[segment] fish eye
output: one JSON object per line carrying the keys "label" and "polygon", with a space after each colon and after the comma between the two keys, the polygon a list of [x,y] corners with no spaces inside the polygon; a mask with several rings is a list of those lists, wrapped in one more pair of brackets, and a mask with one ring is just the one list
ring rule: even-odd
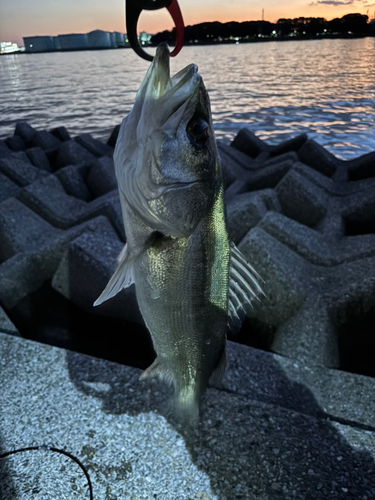
{"label": "fish eye", "polygon": [[207,122],[202,118],[193,117],[190,121],[187,126],[187,132],[190,138],[194,145],[200,146],[202,147],[206,142],[209,136],[209,126]]}

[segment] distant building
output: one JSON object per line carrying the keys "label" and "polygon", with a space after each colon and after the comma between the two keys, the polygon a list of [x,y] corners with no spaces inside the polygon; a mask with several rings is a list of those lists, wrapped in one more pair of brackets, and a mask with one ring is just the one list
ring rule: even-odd
{"label": "distant building", "polygon": [[17,43],[7,42],[0,42],[0,54],[11,53],[15,52],[20,51],[20,47],[18,47]]}
{"label": "distant building", "polygon": [[114,32],[115,37],[116,41],[116,46],[120,47],[124,47],[125,45],[125,35],[122,33],[118,32]]}
{"label": "distant building", "polygon": [[58,35],[58,39],[60,43],[61,50],[73,50],[89,48],[88,34],[68,34],[64,35]]}
{"label": "distant building", "polygon": [[151,38],[154,35],[149,34],[145,32],[141,32],[139,36],[139,39],[142,45],[147,44],[149,43]]}
{"label": "distant building", "polygon": [[61,48],[60,41],[58,36],[53,36],[52,39],[53,39],[54,49],[56,50],[60,50]]}
{"label": "distant building", "polygon": [[89,46],[91,48],[102,48],[111,47],[111,38],[110,33],[102,30],[97,29],[87,34]]}
{"label": "distant building", "polygon": [[[38,52],[66,50],[95,49],[101,49],[115,47],[129,47],[130,44],[126,34],[119,32],[109,32],[97,29],[87,33],[64,34],[56,36],[43,36],[23,37],[26,52]],[[152,35],[142,32],[139,37],[142,45],[148,45]]]}
{"label": "distant building", "polygon": [[116,35],[113,31],[112,33],[109,33],[111,42],[111,46],[113,47],[117,47],[116,39]]}
{"label": "distant building", "polygon": [[26,52],[39,52],[50,51],[55,49],[53,40],[51,36],[34,36],[32,37],[23,37],[24,44]]}

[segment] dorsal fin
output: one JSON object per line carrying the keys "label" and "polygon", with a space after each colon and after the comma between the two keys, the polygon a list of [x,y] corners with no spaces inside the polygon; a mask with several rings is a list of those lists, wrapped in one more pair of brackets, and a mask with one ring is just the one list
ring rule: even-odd
{"label": "dorsal fin", "polygon": [[230,242],[230,257],[229,280],[228,316],[231,321],[236,322],[241,321],[237,311],[242,310],[246,304],[251,305],[253,300],[255,299],[259,300],[259,295],[265,295],[260,285],[263,280],[242,254],[233,242]]}

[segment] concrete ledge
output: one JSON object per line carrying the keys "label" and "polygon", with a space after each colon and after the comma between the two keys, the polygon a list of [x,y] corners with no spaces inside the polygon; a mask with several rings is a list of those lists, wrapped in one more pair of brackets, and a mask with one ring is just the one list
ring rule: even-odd
{"label": "concrete ledge", "polygon": [[[69,458],[50,449],[64,450],[79,459],[91,479],[94,498],[151,499],[173,500],[186,498],[212,500],[221,500],[238,498],[270,500],[277,498],[315,500],[354,498],[370,500],[375,493],[375,429],[368,419],[373,418],[373,392],[366,378],[326,370],[315,372],[288,360],[241,346],[229,346],[230,367],[223,387],[209,389],[203,405],[201,422],[195,434],[178,431],[168,419],[165,404],[167,392],[159,382],[138,382],[140,370],[0,333],[1,392],[0,453],[37,445],[38,450],[18,453],[0,460],[1,473],[0,494],[4,500],[20,500],[31,493],[33,500],[40,500],[48,495],[64,499],[88,499],[87,482],[82,470]],[[347,391],[348,399],[343,406],[331,392],[339,389]],[[341,422],[327,419],[328,414],[342,416]]]}

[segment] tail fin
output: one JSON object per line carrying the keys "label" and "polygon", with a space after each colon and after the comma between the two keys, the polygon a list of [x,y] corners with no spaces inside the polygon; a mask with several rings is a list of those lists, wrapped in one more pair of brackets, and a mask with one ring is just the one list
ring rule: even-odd
{"label": "tail fin", "polygon": [[176,416],[181,423],[189,426],[193,428],[197,427],[199,421],[199,417],[200,397],[197,392],[196,388],[192,386],[188,386],[181,389],[177,392],[174,402],[175,412]]}

